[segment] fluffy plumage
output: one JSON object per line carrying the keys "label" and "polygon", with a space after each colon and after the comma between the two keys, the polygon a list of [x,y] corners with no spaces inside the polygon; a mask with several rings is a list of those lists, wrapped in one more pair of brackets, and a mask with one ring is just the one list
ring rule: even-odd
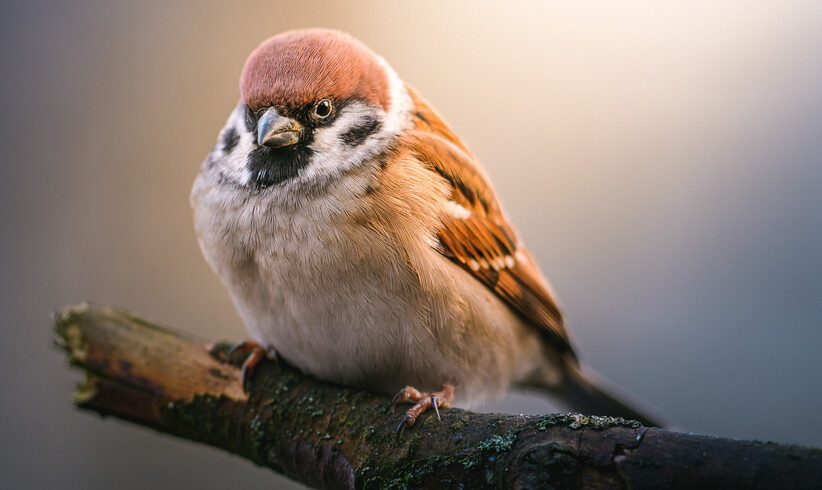
{"label": "fluffy plumage", "polygon": [[[607,395],[581,375],[555,296],[506,218],[484,171],[462,142],[414,90],[405,85],[386,62],[348,34],[316,29],[288,32],[265,41],[247,60],[241,79],[242,98],[201,169],[192,192],[196,228],[205,257],[224,282],[254,340],[273,349],[293,365],[321,379],[390,394],[408,384],[430,392],[446,386],[464,406],[499,396],[512,384],[536,387],[558,394],[585,409],[606,414],[646,418]],[[264,111],[295,122],[301,129],[296,144],[260,145],[255,126]],[[332,111],[318,110],[320,103],[331,103]]]}

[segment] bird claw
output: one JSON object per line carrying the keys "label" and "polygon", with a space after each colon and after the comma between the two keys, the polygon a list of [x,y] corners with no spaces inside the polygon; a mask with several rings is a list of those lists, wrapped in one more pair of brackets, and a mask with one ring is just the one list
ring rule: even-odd
{"label": "bird claw", "polygon": [[234,345],[227,353],[225,358],[230,359],[235,353],[250,353],[242,364],[241,379],[242,388],[244,393],[248,393],[251,378],[257,366],[267,355],[268,351],[260,345],[252,341],[244,340]]}
{"label": "bird claw", "polygon": [[236,353],[245,353],[250,352],[257,349],[262,349],[262,346],[261,346],[255,342],[248,340],[242,340],[231,347],[228,351],[226,355],[229,357]]}
{"label": "bird claw", "polygon": [[251,352],[251,353],[243,363],[241,374],[243,392],[248,393],[249,389],[250,380],[258,365],[266,356],[266,350],[259,346],[256,346]]}
{"label": "bird claw", "polygon": [[410,418],[407,413],[400,422],[397,428],[396,433],[395,441],[399,441],[401,435],[406,427],[410,427],[414,425],[415,420]]}
{"label": "bird claw", "polygon": [[391,412],[394,413],[396,405],[399,403],[411,400],[416,402],[427,396],[426,394],[420,392],[416,389],[411,386],[407,386],[402,389],[393,397],[391,405]]}
{"label": "bird claw", "polygon": [[391,413],[395,413],[395,409],[397,404],[401,401],[402,390],[396,394],[392,399],[391,405],[390,408]]}
{"label": "bird claw", "polygon": [[439,406],[446,407],[450,407],[454,399],[454,385],[450,384],[445,384],[439,391],[429,394],[425,394],[420,392],[411,386],[407,386],[398,392],[392,400],[391,408],[392,414],[397,403],[411,400],[417,403],[407,411],[396,430],[396,439],[398,440],[405,429],[413,426],[420,415],[432,408],[436,414],[437,419],[441,421],[439,410]]}

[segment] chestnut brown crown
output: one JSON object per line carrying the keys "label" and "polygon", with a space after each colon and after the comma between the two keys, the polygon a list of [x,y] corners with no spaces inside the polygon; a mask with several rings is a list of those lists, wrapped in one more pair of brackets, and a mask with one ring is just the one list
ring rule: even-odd
{"label": "chestnut brown crown", "polygon": [[379,57],[353,36],[339,31],[323,29],[306,29],[289,31],[270,38],[253,51],[247,60],[240,81],[241,94],[246,105],[254,111],[273,106],[300,107],[324,98],[339,100],[361,100],[388,111],[390,103],[387,75]]}

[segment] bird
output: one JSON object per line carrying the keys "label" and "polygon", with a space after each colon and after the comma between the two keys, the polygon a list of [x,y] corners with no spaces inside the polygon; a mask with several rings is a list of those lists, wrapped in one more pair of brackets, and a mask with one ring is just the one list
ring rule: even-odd
{"label": "bird", "polygon": [[190,198],[198,241],[206,260],[221,279],[252,339],[239,347],[253,352],[244,365],[244,381],[259,360],[271,355],[320,380],[394,397],[391,404],[412,403],[397,428],[397,437],[427,411],[452,406],[471,407],[501,397],[512,386],[543,392],[580,412],[637,419],[646,425],[662,425],[652,414],[608,392],[583,369],[572,346],[557,297],[506,216],[484,168],[438,113],[380,57],[354,36],[337,30],[315,28],[288,31],[265,40],[248,57],[239,80],[241,97],[195,179]]}

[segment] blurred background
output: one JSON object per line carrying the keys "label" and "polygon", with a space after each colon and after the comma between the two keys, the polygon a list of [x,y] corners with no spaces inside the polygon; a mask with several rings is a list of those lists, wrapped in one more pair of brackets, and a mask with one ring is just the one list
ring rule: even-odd
{"label": "blurred background", "polygon": [[[691,2],[676,8],[656,2],[524,2],[504,7],[498,2],[289,2],[146,2],[90,1],[36,1],[0,6],[1,101],[0,127],[0,214],[2,221],[0,304],[4,325],[0,350],[0,473],[6,488],[139,489],[286,487],[289,481],[228,454],[74,409],[68,396],[80,373],[68,370],[64,355],[53,347],[49,316],[54,307],[86,300],[114,304],[209,339],[242,339],[246,333],[226,293],[198,251],[188,201],[192,180],[239,96],[238,78],[246,57],[263,39],[288,29],[321,25],[350,31],[383,56],[442,113],[487,168],[508,213],[562,299],[580,358],[610,379],[663,409],[688,432],[822,446],[822,139],[822,5],[818,2]],[[514,395],[486,409],[533,414],[552,410],[545,401]],[[500,121],[517,130],[505,142],[496,138]]]}

